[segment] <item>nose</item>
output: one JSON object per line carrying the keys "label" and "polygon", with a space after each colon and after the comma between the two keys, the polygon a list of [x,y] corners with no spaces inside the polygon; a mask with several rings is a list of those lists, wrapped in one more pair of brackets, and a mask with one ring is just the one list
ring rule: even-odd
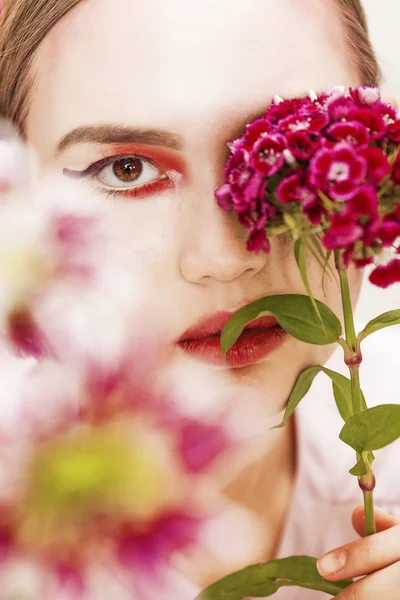
{"label": "nose", "polygon": [[218,206],[214,193],[218,185],[211,184],[207,186],[203,184],[201,190],[193,191],[194,198],[188,200],[186,204],[194,209],[185,213],[186,224],[184,228],[185,236],[180,250],[179,267],[181,275],[187,282],[205,285],[211,282],[230,282],[255,276],[264,268],[267,258],[265,252],[256,253],[248,251],[246,245],[247,233],[243,226],[239,223],[235,214],[224,210]]}

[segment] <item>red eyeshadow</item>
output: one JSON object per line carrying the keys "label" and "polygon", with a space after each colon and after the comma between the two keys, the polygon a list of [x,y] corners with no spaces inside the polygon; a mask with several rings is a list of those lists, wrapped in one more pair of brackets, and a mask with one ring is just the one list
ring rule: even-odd
{"label": "red eyeshadow", "polygon": [[186,178],[186,168],[184,160],[180,157],[179,157],[175,151],[165,148],[152,145],[140,144],[132,144],[127,143],[123,144],[111,144],[104,147],[104,156],[130,155],[130,154],[149,159],[153,161],[166,171],[176,171]]}

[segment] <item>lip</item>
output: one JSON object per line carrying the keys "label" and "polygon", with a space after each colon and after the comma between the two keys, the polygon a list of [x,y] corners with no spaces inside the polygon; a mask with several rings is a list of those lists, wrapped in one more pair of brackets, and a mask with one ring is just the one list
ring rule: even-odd
{"label": "lip", "polygon": [[234,313],[223,311],[215,314],[201,321],[195,326],[186,330],[177,343],[183,351],[195,358],[212,365],[233,368],[240,368],[254,364],[265,358],[281,346],[289,335],[281,328],[274,317],[262,317],[248,324],[239,338],[228,352],[224,361],[220,345],[222,330]]}

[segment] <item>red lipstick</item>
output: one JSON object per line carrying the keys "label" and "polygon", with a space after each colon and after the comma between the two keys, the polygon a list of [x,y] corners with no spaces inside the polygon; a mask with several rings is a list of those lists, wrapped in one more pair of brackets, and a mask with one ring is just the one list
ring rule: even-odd
{"label": "red lipstick", "polygon": [[219,312],[206,318],[185,332],[178,341],[178,346],[188,354],[204,362],[218,366],[226,366],[230,368],[241,368],[258,362],[270,354],[284,343],[288,335],[279,325],[275,317],[263,317],[254,321],[247,326],[237,341],[228,352],[225,361],[223,357],[220,345],[222,330],[234,312]]}

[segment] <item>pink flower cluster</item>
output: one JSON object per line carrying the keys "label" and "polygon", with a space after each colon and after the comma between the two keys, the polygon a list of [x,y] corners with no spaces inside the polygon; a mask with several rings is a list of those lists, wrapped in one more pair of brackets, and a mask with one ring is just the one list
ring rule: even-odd
{"label": "pink flower cluster", "polygon": [[[296,224],[297,234],[305,233],[308,228],[321,233],[323,243],[328,250],[340,251],[345,265],[352,263],[359,267],[374,263],[385,249],[391,249],[393,257],[387,264],[378,266],[370,276],[371,282],[383,288],[400,279],[400,250],[396,240],[400,237],[400,119],[392,106],[381,101],[379,89],[364,86],[347,91],[339,86],[319,95],[313,94],[308,97],[283,100],[277,97],[262,118],[248,125],[243,136],[229,144],[231,152],[225,170],[225,182],[215,194],[221,208],[235,210],[241,224],[249,230],[248,250],[269,252],[271,236]],[[287,215],[293,216],[289,227]]]}

